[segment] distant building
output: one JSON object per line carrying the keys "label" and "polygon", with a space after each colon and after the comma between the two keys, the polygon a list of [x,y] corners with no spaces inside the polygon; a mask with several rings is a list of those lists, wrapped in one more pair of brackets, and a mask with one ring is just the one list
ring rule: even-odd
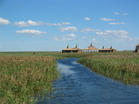
{"label": "distant building", "polygon": [[136,47],[135,52],[139,53],[139,44],[137,44]]}
{"label": "distant building", "polygon": [[98,52],[98,49],[93,46],[92,43],[91,43],[89,47],[84,49],[83,51],[86,52]]}
{"label": "distant building", "polygon": [[101,50],[100,48],[99,51],[100,52],[116,52],[116,49],[113,49],[112,46],[109,48],[104,48],[104,45]]}
{"label": "distant building", "polygon": [[[89,52],[116,52],[116,49],[113,49],[112,46],[109,48],[104,48],[104,47],[103,45],[102,49],[95,48],[95,46],[93,46],[92,42],[89,47],[84,49],[82,49],[78,48],[78,45],[76,44],[75,48],[69,48],[69,45],[66,46],[68,47],[64,49],[63,48],[62,53],[76,53]],[[137,50],[139,53],[139,44],[136,48],[136,52]]]}
{"label": "distant building", "polygon": [[81,53],[83,51],[79,48],[78,47],[77,43],[75,47],[76,48],[69,48],[68,44],[67,47],[67,48],[62,50],[62,53]]}

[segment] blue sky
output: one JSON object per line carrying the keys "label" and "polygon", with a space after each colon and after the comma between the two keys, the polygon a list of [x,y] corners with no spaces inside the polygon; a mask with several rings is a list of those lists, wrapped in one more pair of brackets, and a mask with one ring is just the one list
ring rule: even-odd
{"label": "blue sky", "polygon": [[134,50],[137,43],[139,43],[139,12],[138,14],[139,8],[139,0],[0,0],[0,51],[59,51],[64,48],[65,48],[68,43],[70,47],[75,47],[76,43],[81,48],[85,48],[89,46],[91,42],[98,48],[102,48],[103,44],[107,49],[111,46],[119,50]]}

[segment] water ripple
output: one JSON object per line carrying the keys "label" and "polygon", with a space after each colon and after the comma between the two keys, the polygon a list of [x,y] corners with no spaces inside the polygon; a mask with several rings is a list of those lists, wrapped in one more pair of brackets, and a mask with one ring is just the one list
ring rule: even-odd
{"label": "water ripple", "polygon": [[46,97],[44,103],[47,104],[139,104],[139,87],[135,86],[126,85],[120,82],[115,81],[111,79],[105,77],[101,75],[95,74],[97,73],[92,72],[87,68],[82,65],[77,63],[75,58],[68,58],[70,59],[66,59],[58,60],[58,68],[61,74],[61,78],[53,83],[54,90],[50,95]]}

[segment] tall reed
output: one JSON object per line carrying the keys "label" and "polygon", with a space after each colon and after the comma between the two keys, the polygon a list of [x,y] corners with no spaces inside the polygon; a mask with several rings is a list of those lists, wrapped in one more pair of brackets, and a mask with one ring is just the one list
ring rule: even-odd
{"label": "tall reed", "polygon": [[139,55],[134,53],[133,53],[129,55],[130,54],[124,54],[124,53],[119,55],[117,54],[113,55],[109,54],[111,55],[99,55],[86,57],[80,58],[78,62],[85,65],[86,66],[90,68],[91,68],[92,71],[96,72],[111,78],[118,80],[122,80],[123,82],[129,84],[127,83],[134,84],[139,84]]}
{"label": "tall reed", "polygon": [[0,103],[3,104],[30,104],[36,102],[40,96],[42,96],[52,91],[52,81],[56,79],[58,76],[57,65],[56,60],[54,57],[40,56],[1,56],[0,59]]}

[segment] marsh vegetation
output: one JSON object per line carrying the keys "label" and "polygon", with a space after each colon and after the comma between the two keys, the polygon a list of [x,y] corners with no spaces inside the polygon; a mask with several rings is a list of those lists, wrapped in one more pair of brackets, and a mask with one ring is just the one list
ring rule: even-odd
{"label": "marsh vegetation", "polygon": [[0,100],[1,104],[28,104],[36,102],[40,96],[46,95],[48,93],[52,91],[52,81],[56,79],[58,76],[57,65],[56,60],[54,57],[42,56],[1,56],[0,59]]}
{"label": "marsh vegetation", "polygon": [[107,54],[97,55],[85,57],[80,58],[78,61],[79,63],[83,64],[88,67],[93,71],[101,74],[108,77],[118,80],[123,81],[123,82],[129,84],[127,83],[134,84],[139,84],[139,54],[138,54],[131,52],[118,52],[120,53],[116,52],[118,53]]}
{"label": "marsh vegetation", "polygon": [[92,71],[114,79],[117,80],[123,81],[125,83],[135,84],[139,84],[139,54],[132,52],[125,52],[103,53],[65,53],[63,54],[59,52],[36,52],[36,54],[33,54],[33,52],[6,52],[8,53],[2,52],[4,53],[0,53],[0,102],[3,104],[7,103],[12,104],[17,104],[21,103],[26,104],[33,103],[39,100],[37,99],[39,98],[43,98],[43,96],[51,92],[53,88],[52,89],[52,84],[53,80],[57,79],[59,74],[59,73],[57,69],[57,64],[56,59],[66,58],[70,57],[74,57],[79,58],[78,62],[90,68]]}

